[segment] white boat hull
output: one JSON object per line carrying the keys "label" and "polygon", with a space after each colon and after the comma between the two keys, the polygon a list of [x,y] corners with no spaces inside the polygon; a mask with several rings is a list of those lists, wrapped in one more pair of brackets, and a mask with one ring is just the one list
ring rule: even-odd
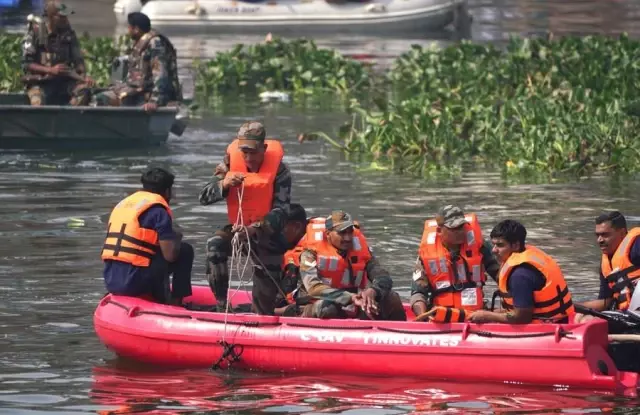
{"label": "white boat hull", "polygon": [[155,28],[180,28],[217,29],[242,28],[242,32],[271,32],[275,33],[308,31],[319,32],[369,32],[383,35],[389,32],[426,32],[441,29],[454,22],[456,15],[466,4],[466,0],[384,0],[355,3],[332,4],[322,0],[269,0],[257,3],[241,2],[230,0],[150,0],[143,7],[138,0],[119,0],[115,3],[114,11],[119,22],[125,23],[127,14],[134,11],[141,11],[149,16]]}

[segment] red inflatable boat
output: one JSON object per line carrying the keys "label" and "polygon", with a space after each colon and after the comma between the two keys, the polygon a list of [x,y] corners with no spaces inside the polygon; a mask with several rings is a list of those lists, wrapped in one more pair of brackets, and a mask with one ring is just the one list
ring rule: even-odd
{"label": "red inflatable boat", "polygon": [[[618,370],[607,351],[608,341],[607,322],[594,320],[586,324],[552,324],[515,326],[499,324],[473,324],[467,323],[437,324],[417,322],[378,322],[354,320],[329,320],[191,311],[178,307],[162,305],[138,298],[108,295],[101,300],[94,314],[94,324],[97,335],[106,346],[120,356],[157,365],[173,367],[233,367],[273,372],[285,372],[305,374],[342,373],[381,376],[395,376],[454,380],[572,386],[616,390],[638,387],[638,374]],[[215,301],[208,287],[196,286],[187,301],[200,305],[214,305]],[[250,293],[240,291],[229,297],[233,305],[250,303]]]}

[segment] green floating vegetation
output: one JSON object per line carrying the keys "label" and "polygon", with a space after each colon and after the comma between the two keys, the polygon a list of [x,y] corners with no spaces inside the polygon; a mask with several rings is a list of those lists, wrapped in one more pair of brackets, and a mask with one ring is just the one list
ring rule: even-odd
{"label": "green floating vegetation", "polygon": [[196,96],[208,98],[231,94],[253,94],[276,90],[308,95],[327,92],[345,95],[368,88],[372,85],[371,73],[368,67],[357,61],[344,57],[335,50],[318,48],[313,41],[302,39],[287,41],[276,38],[272,41],[248,46],[240,44],[228,52],[218,52],[214,59],[196,63],[195,90]]}
{"label": "green floating vegetation", "polygon": [[599,171],[628,173],[640,171],[640,121],[633,113],[638,112],[636,102],[640,86],[640,42],[621,37],[588,36],[583,38],[539,39],[511,39],[505,50],[467,42],[440,50],[426,49],[416,46],[398,58],[387,76],[394,92],[390,99],[378,99],[368,108],[352,100],[353,123],[342,130],[338,142],[346,152],[364,154],[374,160],[385,161],[398,170],[420,175],[455,174],[468,162],[482,163],[493,169],[497,167],[507,174],[586,175]]}
{"label": "green floating vegetation", "polygon": [[[84,55],[87,72],[96,82],[98,86],[105,86],[109,84],[111,67],[113,60],[121,55],[126,46],[126,37],[121,37],[116,41],[109,37],[101,37],[91,38],[82,35],[79,39]],[[22,67],[22,46],[23,36],[19,34],[13,34],[1,33],[0,38],[0,53],[3,57],[0,63],[0,92],[21,92],[24,88],[21,79],[23,74]]]}
{"label": "green floating vegetation", "polygon": [[[238,45],[230,51],[217,53],[212,60],[195,62],[195,100],[210,105],[225,97],[252,96],[268,91],[280,91],[306,97],[327,94],[347,100],[352,119],[335,138],[323,133],[309,134],[323,138],[349,155],[367,159],[375,169],[387,168],[418,175],[456,175],[469,164],[526,178],[541,177],[545,180],[563,175],[582,176],[600,172],[615,173],[637,173],[640,169],[640,93],[640,43],[623,35],[617,38],[604,36],[522,39],[512,38],[505,48],[464,42],[442,49],[427,49],[416,46],[397,58],[388,72],[374,71],[369,65],[344,57],[334,50],[318,48],[313,41],[302,39],[287,41],[279,39],[253,45]],[[99,38],[91,39],[83,37],[81,43],[84,50],[89,74],[101,85],[107,84],[112,60],[123,50],[124,39]],[[0,64],[0,91],[21,91],[21,36],[0,34],[0,50],[4,58]]]}

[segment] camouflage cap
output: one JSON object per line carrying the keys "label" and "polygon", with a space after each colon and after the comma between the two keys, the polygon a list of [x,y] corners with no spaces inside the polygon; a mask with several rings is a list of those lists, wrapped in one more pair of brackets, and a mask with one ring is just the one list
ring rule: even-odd
{"label": "camouflage cap", "polygon": [[465,217],[463,210],[457,206],[451,205],[446,205],[438,210],[436,218],[439,226],[444,226],[448,228],[457,228],[467,223]]}
{"label": "camouflage cap", "polygon": [[62,16],[68,16],[76,13],[64,3],[60,3],[54,0],[46,2],[44,9],[46,16],[51,16],[56,14]]}
{"label": "camouflage cap", "polygon": [[238,148],[257,149],[260,143],[265,141],[266,136],[266,132],[263,124],[257,121],[250,121],[243,124],[238,131],[237,136],[239,143]]}
{"label": "camouflage cap", "polygon": [[337,211],[332,211],[331,215],[326,219],[325,226],[326,230],[331,231],[335,231],[340,232],[355,226],[355,224],[350,214],[345,212],[341,210],[335,210]]}

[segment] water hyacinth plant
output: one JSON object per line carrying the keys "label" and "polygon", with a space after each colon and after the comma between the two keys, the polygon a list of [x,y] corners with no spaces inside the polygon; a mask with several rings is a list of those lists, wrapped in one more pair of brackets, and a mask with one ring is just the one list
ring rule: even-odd
{"label": "water hyacinth plant", "polygon": [[287,41],[276,38],[271,41],[248,46],[240,44],[228,52],[219,52],[212,60],[196,63],[195,91],[197,96],[210,97],[228,94],[255,94],[260,92],[277,90],[305,94],[328,92],[344,94],[360,89],[365,89],[371,85],[371,74],[366,66],[354,60],[346,58],[335,50],[318,48],[313,41],[302,39]]}
{"label": "water hyacinth plant", "polygon": [[2,33],[0,36],[0,52],[3,58],[0,62],[0,92],[10,92],[19,91],[23,88],[20,79],[22,72],[21,62],[22,56],[22,37],[17,35]]}
{"label": "water hyacinth plant", "polygon": [[374,108],[365,108],[356,102],[351,106],[355,114],[354,122],[341,136],[346,151],[366,154],[375,159],[383,158],[399,169],[417,174],[459,171],[461,164],[473,160],[500,167],[507,173],[588,174],[598,171],[640,172],[639,119],[630,113],[640,89],[640,43],[623,36],[617,39],[591,35],[585,38],[539,39],[512,39],[504,52],[490,45],[464,43],[441,50],[424,49],[416,46],[398,58],[387,77],[397,91],[390,102],[378,101]]}

